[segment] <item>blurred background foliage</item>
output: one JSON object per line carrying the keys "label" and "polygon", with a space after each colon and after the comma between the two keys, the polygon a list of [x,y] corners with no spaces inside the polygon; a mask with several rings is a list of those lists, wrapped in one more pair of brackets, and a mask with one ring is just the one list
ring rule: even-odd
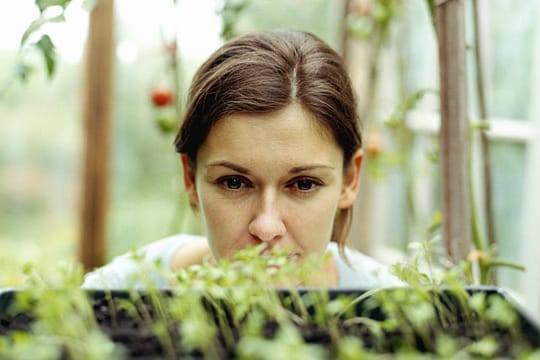
{"label": "blurred background foliage", "polygon": [[[364,173],[372,184],[370,243],[400,252],[407,251],[408,242],[422,240],[439,206],[439,188],[437,160],[438,63],[436,41],[427,1],[369,0],[350,1],[349,16],[344,17],[345,1],[323,0],[191,0],[139,2],[115,0],[117,44],[112,132],[111,192],[108,225],[108,258],[179,231],[200,232],[200,227],[183,194],[178,157],[172,146],[177,115],[185,98],[185,91],[197,66],[225,39],[255,29],[290,28],[312,31],[339,51],[343,50],[342,30],[347,27],[351,40],[346,52],[353,80],[368,88],[366,97],[361,99],[368,157]],[[65,22],[44,25],[42,33],[49,34],[56,47],[54,76],[49,76],[40,51],[27,51],[24,61],[32,70],[25,81],[20,81],[20,41],[25,30],[40,14],[33,0],[0,2],[0,192],[0,286],[18,284],[19,268],[28,261],[47,267],[60,260],[75,259],[78,237],[82,145],[81,90],[84,74],[83,53],[88,13],[82,1],[66,1]],[[523,263],[526,244],[523,208],[531,209],[524,189],[530,189],[532,169],[528,154],[531,144],[538,142],[533,75],[538,67],[535,52],[540,41],[537,20],[539,1],[481,0],[485,22],[482,27],[486,58],[486,86],[489,110],[494,132],[491,150],[496,226],[499,249],[509,260]],[[527,287],[519,273],[501,269],[500,283],[519,292]],[[154,97],[156,89],[169,89],[178,100],[157,106]],[[477,118],[477,99],[470,93],[471,119]],[[384,259],[387,253],[371,248],[374,255]],[[171,66],[171,51],[178,67],[175,73]],[[374,66],[378,70],[375,82],[370,71]],[[361,67],[368,75],[356,74]],[[478,157],[477,150],[472,146],[473,157]],[[478,178],[478,170],[473,167],[473,175]]]}
{"label": "blurred background foliage", "polygon": [[[177,231],[198,232],[200,228],[193,217],[182,191],[179,162],[172,146],[174,134],[160,126],[160,119],[171,115],[171,108],[154,106],[150,95],[159,86],[173,86],[167,46],[177,30],[189,34],[192,49],[185,50],[180,40],[177,56],[180,64],[181,102],[194,72],[205,56],[215,49],[223,39],[249,30],[282,27],[287,24],[316,33],[335,45],[337,40],[340,9],[332,5],[332,1],[244,1],[246,7],[240,11],[233,10],[241,1],[206,1],[196,6],[192,1],[166,1],[144,2],[134,5],[128,1],[116,0],[117,65],[115,71],[110,205],[108,224],[108,258]],[[75,258],[77,249],[83,137],[81,114],[81,89],[84,78],[84,64],[83,51],[88,13],[80,1],[64,1],[62,6],[68,6],[64,20],[41,26],[44,34],[50,37],[56,46],[56,65],[54,73],[49,72],[40,49],[25,49],[23,59],[19,45],[24,32],[39,16],[38,7],[29,0],[22,5],[11,7],[11,2],[0,2],[4,46],[0,50],[0,197],[0,285],[17,284],[22,263],[33,262],[46,268],[59,260]],[[198,25],[198,29],[188,28],[183,21]],[[192,11],[202,18],[189,20]],[[23,77],[20,72],[23,64],[26,71]],[[18,18],[16,26],[11,18]]]}

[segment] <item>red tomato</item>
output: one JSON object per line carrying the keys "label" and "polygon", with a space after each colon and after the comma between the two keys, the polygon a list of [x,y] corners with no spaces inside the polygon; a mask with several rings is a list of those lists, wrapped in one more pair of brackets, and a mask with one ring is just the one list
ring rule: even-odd
{"label": "red tomato", "polygon": [[383,140],[380,133],[376,130],[368,130],[366,134],[366,147],[367,153],[369,157],[375,158],[379,156],[383,150]]}
{"label": "red tomato", "polygon": [[151,98],[154,105],[158,107],[163,107],[168,105],[172,103],[173,99],[173,92],[168,88],[164,86],[159,86],[154,89],[151,94]]}

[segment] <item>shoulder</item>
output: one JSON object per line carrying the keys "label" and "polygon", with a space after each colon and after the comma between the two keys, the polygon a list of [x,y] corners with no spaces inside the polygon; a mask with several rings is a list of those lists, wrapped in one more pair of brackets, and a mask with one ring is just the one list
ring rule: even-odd
{"label": "shoulder", "polygon": [[332,242],[329,245],[328,249],[332,254],[336,262],[339,279],[338,286],[342,288],[349,287],[364,287],[366,288],[392,286],[400,286],[404,284],[394,275],[390,271],[388,266],[356,250],[349,247],[345,247],[345,253],[350,265],[343,260],[339,254],[337,244]]}
{"label": "shoulder", "polygon": [[[183,248],[188,247],[192,244],[206,243],[206,238],[200,236],[185,234],[178,234],[160,239],[142,247],[116,257],[109,263],[85,275],[84,281],[82,286],[85,288],[123,288],[132,285],[138,285],[132,280],[145,271],[145,267],[149,269],[148,275],[157,287],[166,287],[170,284],[163,274],[171,271],[173,260],[178,252]],[[163,269],[161,274],[157,269]]]}
{"label": "shoulder", "polygon": [[153,242],[138,250],[144,257],[146,261],[152,262],[157,260],[162,262],[165,268],[171,269],[173,259],[179,250],[192,245],[199,244],[206,244],[206,238],[198,235],[182,234],[176,234]]}

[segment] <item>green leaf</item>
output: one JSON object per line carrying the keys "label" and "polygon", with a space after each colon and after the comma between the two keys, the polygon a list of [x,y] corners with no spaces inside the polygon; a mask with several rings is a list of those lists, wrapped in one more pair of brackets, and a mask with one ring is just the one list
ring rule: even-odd
{"label": "green leaf", "polygon": [[403,105],[404,110],[406,111],[414,109],[418,103],[424,96],[429,90],[427,89],[423,89],[416,91],[408,97],[405,101]]}
{"label": "green leaf", "polygon": [[47,72],[48,77],[51,78],[54,73],[55,69],[56,61],[56,54],[55,47],[48,35],[43,35],[40,40],[35,44],[41,52],[44,58],[46,64]]}
{"label": "green leaf", "polygon": [[42,14],[48,7],[56,6],[60,6],[64,9],[73,1],[71,0],[35,0],[35,4],[39,9]]}
{"label": "green leaf", "polygon": [[498,349],[498,344],[494,337],[490,336],[486,336],[480,340],[468,346],[469,353],[487,358],[492,358],[496,353]]}
{"label": "green leaf", "polygon": [[347,27],[352,36],[356,37],[356,38],[361,40],[365,40],[373,33],[374,29],[374,25],[372,19],[365,17],[357,17],[349,16],[347,19]]}
{"label": "green leaf", "polygon": [[21,38],[20,47],[23,47],[28,40],[31,34],[38,30],[45,24],[49,23],[53,23],[64,22],[65,18],[63,14],[62,14],[52,17],[41,17],[33,21],[26,30]]}

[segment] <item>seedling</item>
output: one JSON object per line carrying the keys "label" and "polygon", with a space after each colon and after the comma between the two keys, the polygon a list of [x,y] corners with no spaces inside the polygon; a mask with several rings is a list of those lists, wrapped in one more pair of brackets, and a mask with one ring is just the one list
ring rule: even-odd
{"label": "seedling", "polygon": [[[233,259],[212,263],[208,261],[177,273],[166,272],[160,264],[140,266],[143,270],[133,282],[139,286],[118,290],[89,291],[81,289],[82,271],[75,266],[61,268],[56,275],[39,274],[30,267],[27,272],[28,282],[26,288],[0,294],[0,358],[94,359],[177,358],[219,359],[226,358],[252,359],[285,358],[339,359],[411,357],[418,358],[509,358],[532,359],[540,357],[540,330],[522,314],[503,292],[493,288],[472,288],[464,286],[463,275],[464,267],[456,267],[446,271],[437,271],[434,266],[422,267],[419,259],[394,265],[394,273],[410,285],[401,288],[357,289],[345,290],[296,286],[304,280],[298,273],[309,274],[311,263],[293,264],[282,249],[261,256],[261,247],[242,250]],[[156,272],[175,279],[175,285],[166,290],[155,288],[152,281]]]}

